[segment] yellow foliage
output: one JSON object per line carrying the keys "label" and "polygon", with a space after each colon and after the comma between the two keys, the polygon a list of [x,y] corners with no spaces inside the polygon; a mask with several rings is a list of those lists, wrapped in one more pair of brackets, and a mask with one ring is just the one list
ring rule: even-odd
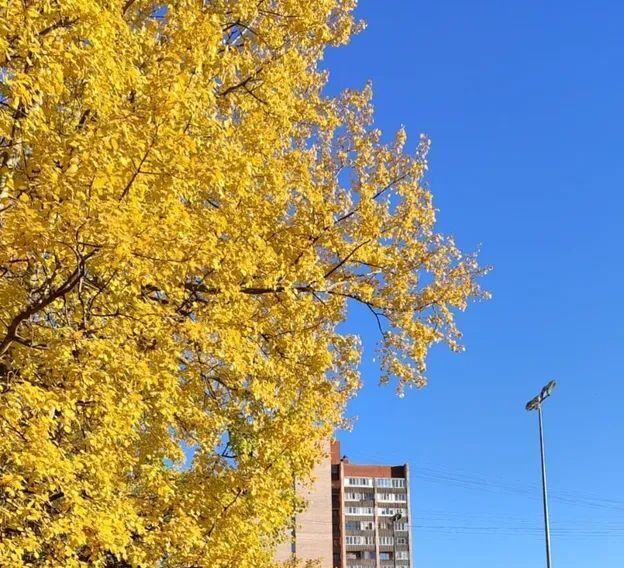
{"label": "yellow foliage", "polygon": [[0,566],[82,566],[255,567],[271,565],[272,551],[293,511],[292,478],[305,479],[318,457],[320,445],[341,422],[344,405],[357,387],[359,342],[336,331],[350,300],[368,307],[382,326],[383,381],[396,377],[399,386],[424,384],[425,356],[433,341],[458,346],[453,313],[480,292],[474,278],[480,273],[474,258],[462,256],[451,240],[436,233],[430,192],[420,183],[425,167],[426,139],[415,157],[404,154],[405,132],[386,145],[371,125],[370,88],[328,99],[322,92],[327,77],[317,66],[326,46],[344,44],[359,25],[352,18],[355,0],[28,0],[0,0]]}

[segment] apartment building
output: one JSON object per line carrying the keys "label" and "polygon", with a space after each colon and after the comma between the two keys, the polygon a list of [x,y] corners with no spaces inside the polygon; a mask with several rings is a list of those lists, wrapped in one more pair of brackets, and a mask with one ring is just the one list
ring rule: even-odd
{"label": "apartment building", "polygon": [[339,443],[332,443],[332,518],[333,540],[333,568],[412,568],[409,524],[410,520],[409,469],[407,465],[365,465],[353,464],[345,457],[341,456]]}
{"label": "apartment building", "polygon": [[314,484],[305,491],[309,507],[294,520],[294,530],[287,541],[277,549],[277,560],[285,560],[293,555],[302,560],[319,560],[321,568],[412,568],[410,533],[409,529],[410,517],[409,473],[407,465],[363,465],[353,464],[341,454],[340,442],[332,442],[325,459],[316,467]]}

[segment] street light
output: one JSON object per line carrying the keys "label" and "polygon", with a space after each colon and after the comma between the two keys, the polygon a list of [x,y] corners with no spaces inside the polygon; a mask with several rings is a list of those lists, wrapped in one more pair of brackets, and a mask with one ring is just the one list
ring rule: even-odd
{"label": "street light", "polygon": [[396,523],[403,518],[403,514],[399,512],[394,514],[391,518],[392,522],[393,545],[393,564],[395,568],[397,567],[396,560],[397,560],[396,555]]}
{"label": "street light", "polygon": [[547,568],[551,568],[550,528],[549,523],[546,474],[544,444],[542,414],[542,402],[551,395],[556,385],[556,381],[552,380],[542,388],[541,392],[527,403],[525,407],[527,411],[538,410],[540,445],[542,485],[545,537]]}

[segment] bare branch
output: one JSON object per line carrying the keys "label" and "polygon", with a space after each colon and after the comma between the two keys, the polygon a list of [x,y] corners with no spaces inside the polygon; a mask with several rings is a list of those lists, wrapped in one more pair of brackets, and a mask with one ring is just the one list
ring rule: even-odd
{"label": "bare branch", "polygon": [[324,275],[324,278],[327,278],[346,263],[358,250],[367,244],[371,242],[372,239],[368,239],[358,245],[343,259],[335,266]]}

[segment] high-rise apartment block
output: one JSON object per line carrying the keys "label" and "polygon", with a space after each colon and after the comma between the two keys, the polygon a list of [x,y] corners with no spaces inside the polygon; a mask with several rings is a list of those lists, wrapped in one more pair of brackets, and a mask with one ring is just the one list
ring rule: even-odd
{"label": "high-rise apartment block", "polygon": [[318,559],[322,568],[411,568],[410,508],[409,473],[407,465],[356,465],[341,455],[339,442],[333,442],[328,456],[315,470],[316,481],[307,493],[308,509],[297,517],[291,540],[278,550],[278,559],[285,559],[291,555],[303,560]]}
{"label": "high-rise apartment block", "polygon": [[335,441],[332,445],[332,514],[333,538],[333,568],[408,568],[412,567],[409,523],[410,516],[409,473],[407,465],[357,465],[340,456],[340,445]]}

